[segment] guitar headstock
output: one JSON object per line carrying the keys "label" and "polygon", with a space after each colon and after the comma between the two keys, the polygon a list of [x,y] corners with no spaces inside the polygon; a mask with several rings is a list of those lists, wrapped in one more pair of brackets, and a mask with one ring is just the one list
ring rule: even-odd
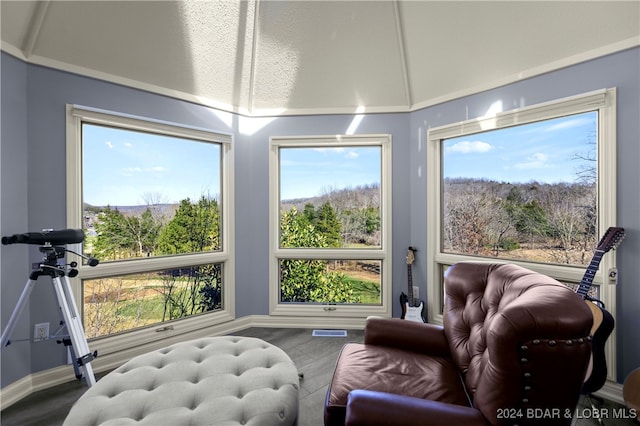
{"label": "guitar headstock", "polygon": [[411,246],[409,246],[407,255],[406,259],[406,263],[409,265],[410,265],[415,261],[415,257],[414,252],[418,250]]}
{"label": "guitar headstock", "polygon": [[624,228],[616,227],[609,227],[605,232],[603,236],[597,245],[597,249],[606,252],[610,251],[609,250],[617,248],[625,236]]}

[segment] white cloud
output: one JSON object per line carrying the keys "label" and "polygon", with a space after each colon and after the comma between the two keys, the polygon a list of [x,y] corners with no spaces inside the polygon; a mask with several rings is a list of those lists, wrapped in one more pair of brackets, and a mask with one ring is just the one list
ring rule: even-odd
{"label": "white cloud", "polygon": [[353,151],[349,151],[346,155],[346,157],[350,159],[354,159],[359,157],[359,154],[357,152]]}
{"label": "white cloud", "polygon": [[131,176],[135,174],[144,173],[158,173],[167,171],[166,167],[162,166],[153,166],[151,167],[144,167],[146,168],[138,167],[127,167],[122,169],[122,175],[127,176]]}
{"label": "white cloud", "polygon": [[535,153],[527,158],[528,161],[526,161],[514,164],[513,168],[520,169],[537,169],[550,167],[549,166],[548,162],[549,158],[547,154],[541,153]]}
{"label": "white cloud", "polygon": [[549,126],[544,130],[548,132],[553,132],[582,126],[586,125],[590,122],[587,118],[584,117],[562,121],[560,122]]}
{"label": "white cloud", "polygon": [[125,142],[124,145],[126,148],[130,148],[134,146],[133,145],[131,142]]}
{"label": "white cloud", "polygon": [[110,150],[111,148],[112,150],[113,146],[112,142],[108,141],[107,140],[106,145]]}
{"label": "white cloud", "polygon": [[481,153],[488,152],[494,148],[488,143],[480,141],[461,141],[451,146],[446,148],[447,151],[452,152],[464,154],[473,153]]}

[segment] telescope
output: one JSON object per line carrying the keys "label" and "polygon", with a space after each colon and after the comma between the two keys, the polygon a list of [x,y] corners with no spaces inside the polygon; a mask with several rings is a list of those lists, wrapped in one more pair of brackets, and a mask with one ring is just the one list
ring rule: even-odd
{"label": "telescope", "polygon": [[84,234],[82,229],[65,229],[61,230],[44,230],[41,232],[32,232],[2,237],[1,241],[3,245],[18,244],[49,245],[62,245],[80,243],[84,240]]}
{"label": "telescope", "polygon": [[88,386],[92,386],[96,382],[90,362],[97,356],[97,351],[90,352],[82,324],[68,277],[74,277],[78,275],[77,262],[73,261],[66,265],[58,262],[68,252],[87,260],[90,267],[98,266],[99,260],[67,249],[63,245],[80,243],[84,241],[84,233],[82,229],[65,229],[59,230],[45,229],[41,232],[32,232],[2,237],[1,241],[3,245],[20,244],[27,244],[40,245],[39,250],[44,255],[42,262],[33,265],[33,269],[4,330],[0,337],[0,349],[11,344],[11,336],[18,321],[18,317],[27,303],[32,290],[40,276],[47,276],[51,279],[60,310],[64,320],[59,323],[68,329],[69,337],[57,342],[69,347],[76,377],[80,379],[84,378]]}

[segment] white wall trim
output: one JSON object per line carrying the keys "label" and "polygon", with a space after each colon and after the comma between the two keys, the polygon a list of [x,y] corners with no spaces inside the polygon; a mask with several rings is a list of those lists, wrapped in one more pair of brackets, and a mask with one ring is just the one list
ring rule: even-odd
{"label": "white wall trim", "polygon": [[616,403],[620,404],[624,406],[625,404],[623,396],[623,385],[609,380],[607,380],[602,388],[593,395],[597,396]]}

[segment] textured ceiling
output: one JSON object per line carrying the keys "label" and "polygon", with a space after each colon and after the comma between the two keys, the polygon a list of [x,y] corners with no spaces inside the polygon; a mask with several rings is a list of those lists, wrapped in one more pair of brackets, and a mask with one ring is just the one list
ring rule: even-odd
{"label": "textured ceiling", "polygon": [[640,1],[444,1],[273,1],[269,0],[181,1],[1,1],[1,49],[26,61],[108,80],[248,115],[297,114],[409,111],[570,65],[602,55],[640,45]]}

